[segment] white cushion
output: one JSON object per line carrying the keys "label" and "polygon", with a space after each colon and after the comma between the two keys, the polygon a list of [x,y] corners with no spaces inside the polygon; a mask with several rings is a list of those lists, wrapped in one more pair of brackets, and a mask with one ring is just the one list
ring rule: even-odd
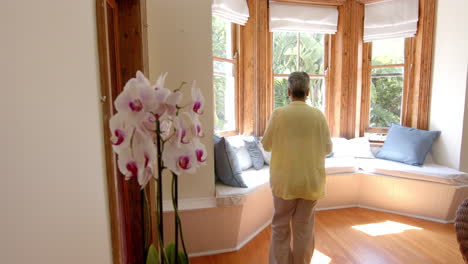
{"label": "white cushion", "polygon": [[262,169],[258,170],[252,168],[247,170],[243,172],[241,176],[248,187],[246,188],[241,188],[228,186],[221,183],[216,183],[216,198],[218,206],[233,206],[242,204],[245,202],[247,195],[252,193],[261,188],[269,188],[269,167],[265,165]]}
{"label": "white cushion", "polygon": [[468,174],[457,170],[431,163],[426,163],[420,167],[392,161],[377,158],[375,159],[358,159],[359,167],[365,172],[375,173],[385,175],[427,181],[453,185],[468,185]]}
{"label": "white cushion", "polygon": [[368,138],[364,137],[359,137],[361,138],[354,138],[347,141],[349,151],[351,152],[354,157],[359,158],[375,158],[371,150],[370,142],[369,142]]}
{"label": "white cushion", "polygon": [[252,167],[253,164],[250,156],[245,146],[244,138],[247,138],[241,135],[239,135],[237,136],[226,137],[226,139],[234,149],[236,155],[238,159],[241,170],[246,170]]}
{"label": "white cushion", "polygon": [[356,159],[353,157],[334,157],[330,158],[326,158],[325,161],[325,170],[327,175],[339,174],[346,173],[353,173],[357,172],[359,168]]}
{"label": "white cushion", "polygon": [[262,141],[259,141],[258,146],[260,149],[262,153],[264,160],[266,164],[270,165],[271,159],[271,152],[267,152],[265,151],[261,142]]}
{"label": "white cushion", "polygon": [[332,137],[334,138],[331,138],[333,145],[333,157],[337,158],[348,157],[352,157],[352,155],[348,147],[348,140],[344,138]]}
{"label": "white cushion", "polygon": [[358,138],[354,138],[349,140],[342,138],[336,137],[332,138],[333,148],[333,157],[340,158],[358,157],[359,158],[375,158],[372,152],[369,140],[365,137]]}

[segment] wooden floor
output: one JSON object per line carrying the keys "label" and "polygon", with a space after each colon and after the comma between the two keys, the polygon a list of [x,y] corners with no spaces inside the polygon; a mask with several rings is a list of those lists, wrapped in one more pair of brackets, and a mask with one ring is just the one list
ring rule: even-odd
{"label": "wooden floor", "polygon": [[[464,264],[463,259],[459,251],[453,224],[443,224],[392,214],[359,208],[322,211],[316,213],[316,224],[315,228],[316,240],[316,246],[312,264],[349,263],[363,264],[398,263],[410,264],[423,263]],[[192,264],[261,264],[268,263],[268,254],[271,231],[269,226],[239,251],[209,256],[193,258],[189,259]],[[377,223],[386,223],[376,227],[370,226],[371,230],[379,233],[390,232],[395,232],[373,236],[352,227]]]}

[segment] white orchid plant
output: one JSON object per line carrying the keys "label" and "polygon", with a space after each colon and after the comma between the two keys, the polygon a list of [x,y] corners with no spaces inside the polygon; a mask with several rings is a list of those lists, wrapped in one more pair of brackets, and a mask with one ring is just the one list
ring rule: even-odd
{"label": "white orchid plant", "polygon": [[[167,73],[161,75],[154,85],[138,70],[135,78],[131,78],[125,85],[123,90],[114,101],[115,108],[118,112],[110,119],[111,139],[114,152],[118,154],[117,163],[120,171],[127,181],[135,177],[143,190],[152,178],[158,184],[157,205],[159,236],[159,255],[152,245],[148,251],[147,263],[187,263],[188,259],[183,238],[180,220],[177,210],[177,178],[182,173],[194,173],[200,166],[205,164],[207,156],[206,148],[200,140],[204,135],[200,121],[199,116],[203,114],[205,102],[200,90],[193,81],[191,89],[192,100],[185,105],[181,105],[183,95],[181,90],[186,83],[182,83],[178,89],[172,91],[164,86]],[[183,249],[180,259],[169,255],[167,251],[174,251],[173,248],[164,250],[163,241],[162,212],[162,176],[163,170],[168,170],[172,173],[173,179],[172,195],[175,214],[176,234],[180,229]],[[178,248],[178,236],[176,235],[175,248]],[[179,255],[179,251],[172,254]]]}

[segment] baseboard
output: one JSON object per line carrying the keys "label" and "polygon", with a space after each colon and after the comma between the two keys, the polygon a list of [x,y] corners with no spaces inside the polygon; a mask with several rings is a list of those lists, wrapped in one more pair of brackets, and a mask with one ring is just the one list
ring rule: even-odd
{"label": "baseboard", "polygon": [[[217,207],[216,201],[216,197],[205,197],[205,198],[183,199],[179,199],[178,204],[179,211],[192,210],[200,209],[213,208]],[[164,201],[163,202],[163,212],[170,212],[174,211],[174,208],[171,200],[166,200]]]}
{"label": "baseboard", "polygon": [[316,208],[315,211],[324,211],[328,210],[343,209],[350,208],[359,207],[358,205],[354,204],[350,205],[346,205],[340,206],[328,207]]}
{"label": "baseboard", "polygon": [[243,247],[254,238],[268,226],[271,224],[272,219],[269,219],[267,222],[260,227],[253,233],[236,246],[237,247],[218,250],[201,252],[194,253],[188,254],[190,258],[191,257],[196,257],[212,255],[225,253],[237,251],[241,249]]}
{"label": "baseboard", "polygon": [[454,223],[454,220],[455,219],[446,221],[447,220],[442,220],[434,218],[427,217],[416,215],[398,212],[396,211],[389,210],[378,208],[361,205],[357,205],[356,207],[367,209],[371,210],[384,212],[389,213],[406,216],[414,218],[422,219],[424,220],[436,222],[444,224],[447,224]]}
{"label": "baseboard", "polygon": [[273,219],[269,219],[269,220],[253,233],[241,242],[236,248],[236,250],[238,250],[242,248],[244,246],[254,238],[268,226],[271,224],[272,220]]}

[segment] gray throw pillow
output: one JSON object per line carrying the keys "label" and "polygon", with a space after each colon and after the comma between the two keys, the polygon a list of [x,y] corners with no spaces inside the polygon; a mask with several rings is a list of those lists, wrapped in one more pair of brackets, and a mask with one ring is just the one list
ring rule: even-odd
{"label": "gray throw pillow", "polygon": [[247,186],[244,182],[241,176],[242,172],[234,150],[233,148],[224,137],[219,137],[215,136],[214,139],[215,166],[215,174],[216,178],[224,184],[235,187],[247,188]]}
{"label": "gray throw pillow", "polygon": [[258,146],[258,144],[257,140],[252,140],[250,141],[244,140],[246,148],[251,158],[253,165],[254,168],[258,170],[262,168],[263,168],[265,162],[263,156],[262,152]]}

